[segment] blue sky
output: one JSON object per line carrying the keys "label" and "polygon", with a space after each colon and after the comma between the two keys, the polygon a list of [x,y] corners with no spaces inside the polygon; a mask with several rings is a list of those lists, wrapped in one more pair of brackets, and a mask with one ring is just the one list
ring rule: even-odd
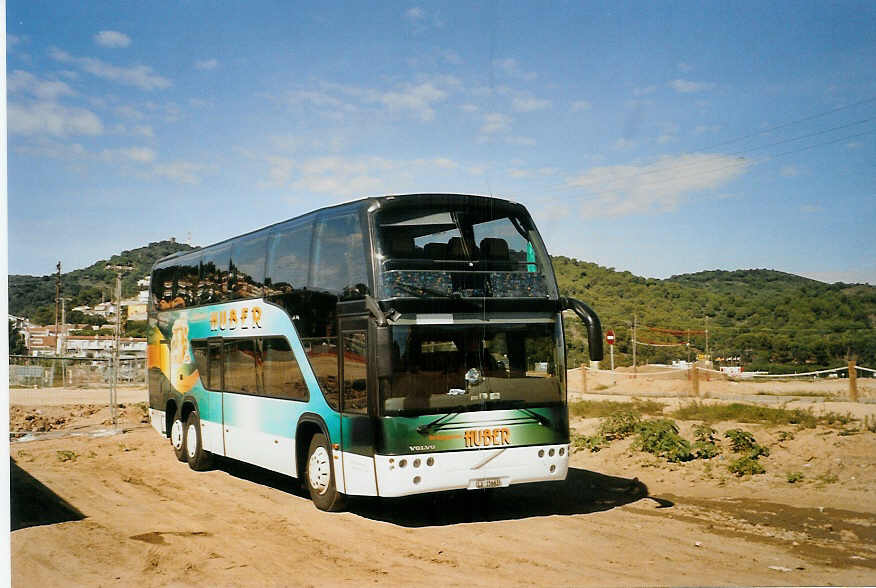
{"label": "blue sky", "polygon": [[200,246],[326,205],[372,194],[443,191],[499,195],[527,205],[552,251],[647,276],[660,277],[709,269],[772,268],[825,280],[876,283],[876,6],[873,2],[553,3],[498,2],[396,3],[192,2],[118,3],[9,0],[7,7],[9,273],[50,274],[59,258],[69,271],[119,251],[170,237]]}

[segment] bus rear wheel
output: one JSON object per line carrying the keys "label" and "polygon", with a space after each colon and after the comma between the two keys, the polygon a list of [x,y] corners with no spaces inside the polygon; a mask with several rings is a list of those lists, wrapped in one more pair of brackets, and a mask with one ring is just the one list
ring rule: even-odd
{"label": "bus rear wheel", "polygon": [[179,410],[177,410],[170,431],[170,439],[175,454],[178,460],[182,462],[187,462],[187,457],[185,443],[186,434],[185,433],[186,426],[181,419],[181,414]]}
{"label": "bus rear wheel", "polygon": [[345,496],[337,491],[334,476],[331,451],[326,437],[322,434],[317,434],[311,439],[306,467],[306,474],[307,486],[312,500],[319,510],[334,512],[343,510],[345,506]]}
{"label": "bus rear wheel", "polygon": [[186,427],[185,440],[184,444],[188,463],[191,469],[197,471],[203,471],[209,468],[211,463],[210,454],[203,448],[200,424],[198,412],[193,410],[189,415],[187,420]]}

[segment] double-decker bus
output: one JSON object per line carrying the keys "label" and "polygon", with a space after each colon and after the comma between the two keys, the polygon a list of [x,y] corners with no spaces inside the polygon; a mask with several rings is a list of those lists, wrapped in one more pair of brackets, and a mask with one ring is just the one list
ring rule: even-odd
{"label": "double-decker bus", "polygon": [[148,325],[148,370],[150,414],[153,427],[169,438],[176,456],[195,470],[206,469],[213,454],[239,460],[302,479],[318,509],[341,510],[346,495],[394,497],[443,490],[494,488],[519,483],[565,479],[570,455],[562,310],[573,309],[587,326],[591,359],[602,359],[602,336],[598,318],[585,304],[559,296],[550,258],[527,210],[520,204],[490,197],[446,194],[423,194],[368,198],[323,209],[212,245],[163,258],[153,266]]}

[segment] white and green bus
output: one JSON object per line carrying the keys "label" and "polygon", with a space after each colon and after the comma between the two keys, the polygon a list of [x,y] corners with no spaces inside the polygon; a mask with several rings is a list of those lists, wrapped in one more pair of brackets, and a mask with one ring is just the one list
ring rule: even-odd
{"label": "white and green bus", "polygon": [[562,311],[572,308],[587,326],[591,359],[602,359],[602,336],[598,317],[585,304],[559,296],[550,260],[530,215],[522,205],[497,198],[447,194],[423,194],[368,198],[320,210],[212,245],[162,258],[152,268],[147,368],[152,427],[169,437],[177,457],[195,470],[205,469],[216,454],[300,478],[320,510],[341,510],[346,495],[394,497],[443,490],[495,488],[520,483],[565,479],[568,467],[569,437]]}

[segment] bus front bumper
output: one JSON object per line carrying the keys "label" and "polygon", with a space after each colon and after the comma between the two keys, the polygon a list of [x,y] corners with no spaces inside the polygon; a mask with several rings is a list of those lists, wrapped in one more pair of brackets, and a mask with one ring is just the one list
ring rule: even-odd
{"label": "bus front bumper", "polygon": [[393,497],[440,491],[462,489],[481,489],[507,486],[520,483],[564,480],[567,476],[569,452],[569,444],[557,444],[521,447],[495,448],[449,452],[423,453],[391,456],[375,455],[375,471],[377,478],[377,488],[380,496]]}

